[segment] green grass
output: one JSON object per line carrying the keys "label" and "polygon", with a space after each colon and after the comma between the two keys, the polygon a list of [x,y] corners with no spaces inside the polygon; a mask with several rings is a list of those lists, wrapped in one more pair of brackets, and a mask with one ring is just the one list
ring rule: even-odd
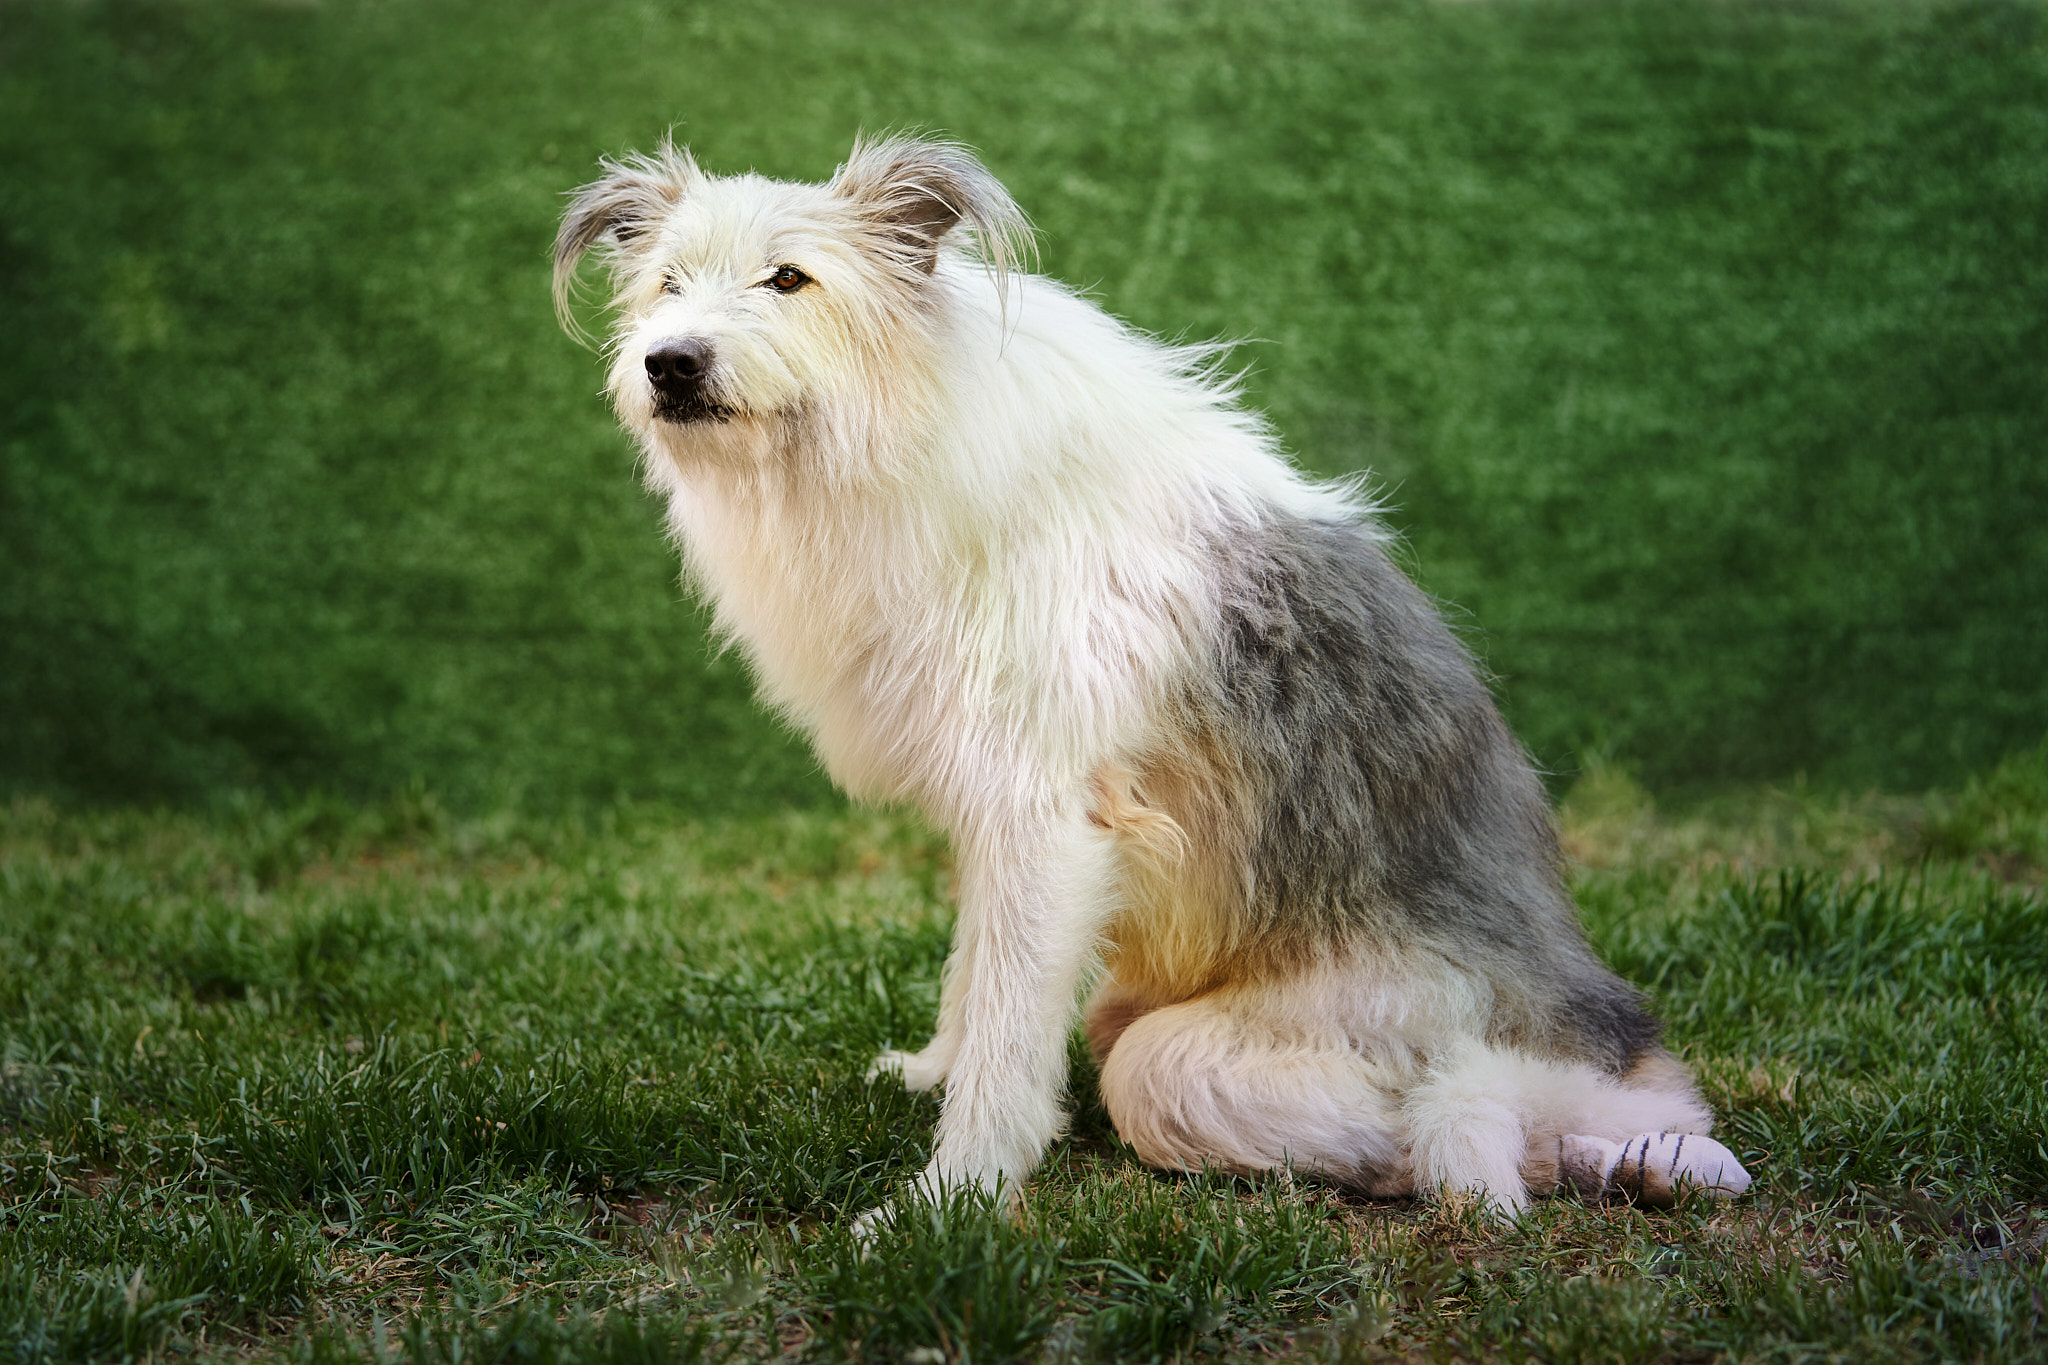
{"label": "green grass", "polygon": [[936,1106],[862,1077],[875,1051],[925,1037],[948,933],[950,856],[942,841],[895,817],[807,812],[694,824],[626,805],[574,818],[456,817],[418,792],[379,804],[248,804],[207,815],[77,810],[18,800],[0,821],[0,1361],[272,1356],[305,1361],[1007,1360],[1300,1359],[2003,1361],[2047,1358],[2048,913],[2039,793],[2048,753],[2034,753],[1948,796],[1851,800],[1785,790],[1666,813],[1615,767],[1595,765],[1564,808],[1582,905],[1608,960],[1649,990],[1759,1184],[1751,1199],[1660,1214],[1551,1200],[1511,1228],[1456,1207],[1352,1199],[1307,1180],[1172,1179],[1143,1170],[1114,1139],[1078,1045],[1074,1121],[1011,1220],[968,1206],[905,1217],[862,1256],[848,1223],[922,1163]]}
{"label": "green grass", "polygon": [[417,777],[467,811],[658,798],[707,815],[831,803],[809,760],[752,709],[735,660],[713,661],[597,390],[599,368],[549,318],[544,256],[562,192],[674,123],[713,169],[821,177],[861,127],[940,127],[979,147],[1043,228],[1044,265],[1155,332],[1246,337],[1254,397],[1312,468],[1373,471],[1426,585],[1460,607],[1519,727],[1547,763],[1604,748],[1660,789],[1797,775],[1848,788],[1953,785],[2048,731],[2047,582],[2048,52],[2041,4],[1881,2],[1151,3],[592,0],[574,5],[358,0],[309,5],[0,0],[0,715],[0,787],[210,801],[242,789],[380,794]]}

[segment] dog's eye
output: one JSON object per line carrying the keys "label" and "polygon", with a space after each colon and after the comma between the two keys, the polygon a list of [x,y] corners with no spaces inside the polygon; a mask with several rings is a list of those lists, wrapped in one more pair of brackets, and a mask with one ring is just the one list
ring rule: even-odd
{"label": "dog's eye", "polygon": [[664,294],[675,294],[679,292],[678,282],[672,273],[664,273],[661,280],[661,289]]}
{"label": "dog's eye", "polygon": [[810,277],[794,266],[785,265],[778,268],[766,283],[773,289],[783,293],[793,292],[810,282]]}

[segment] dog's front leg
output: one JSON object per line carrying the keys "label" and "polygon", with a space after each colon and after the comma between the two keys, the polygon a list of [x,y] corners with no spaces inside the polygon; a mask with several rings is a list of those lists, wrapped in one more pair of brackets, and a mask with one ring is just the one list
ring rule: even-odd
{"label": "dog's front leg", "polygon": [[952,987],[957,994],[954,1044],[932,1162],[917,1184],[927,1198],[968,1185],[1000,1198],[1013,1195],[1062,1127],[1068,1031],[1078,985],[1111,906],[1115,856],[1112,841],[1077,809],[983,823],[961,837],[962,881]]}
{"label": "dog's front leg", "polygon": [[942,971],[937,1025],[930,1041],[919,1052],[888,1050],[878,1055],[867,1073],[870,1081],[883,1076],[897,1076],[907,1090],[920,1094],[944,1081],[959,1050],[962,984],[968,975],[969,940],[962,930],[956,929],[954,943]]}

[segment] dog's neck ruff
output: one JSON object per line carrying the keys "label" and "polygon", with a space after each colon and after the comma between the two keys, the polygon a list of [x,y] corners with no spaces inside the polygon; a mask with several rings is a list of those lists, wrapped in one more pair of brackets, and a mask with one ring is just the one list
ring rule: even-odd
{"label": "dog's neck ruff", "polygon": [[766,425],[749,461],[732,459],[726,430],[681,432],[691,451],[714,450],[718,459],[651,459],[648,468],[719,629],[750,657],[768,699],[814,738],[831,774],[856,794],[917,800],[942,820],[977,804],[989,780],[964,754],[1010,769],[1079,775],[1104,755],[1140,746],[1176,676],[1200,665],[1205,624],[1215,618],[1213,547],[1240,528],[1279,516],[1356,520],[1361,510],[1340,493],[1301,480],[1278,455],[1268,432],[1194,353],[1176,351],[1130,330],[1053,282],[1028,275],[999,283],[970,260],[947,259],[935,273],[919,336],[892,347],[891,367],[869,367],[852,386]]}

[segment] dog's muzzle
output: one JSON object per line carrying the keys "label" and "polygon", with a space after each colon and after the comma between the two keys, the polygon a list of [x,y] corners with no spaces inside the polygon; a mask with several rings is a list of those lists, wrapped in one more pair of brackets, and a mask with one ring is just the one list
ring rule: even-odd
{"label": "dog's muzzle", "polygon": [[652,344],[645,354],[645,369],[655,396],[655,415],[662,420],[681,423],[710,420],[722,420],[732,415],[731,409],[712,400],[708,388],[708,376],[714,355],[711,343],[699,338],[669,338]]}

